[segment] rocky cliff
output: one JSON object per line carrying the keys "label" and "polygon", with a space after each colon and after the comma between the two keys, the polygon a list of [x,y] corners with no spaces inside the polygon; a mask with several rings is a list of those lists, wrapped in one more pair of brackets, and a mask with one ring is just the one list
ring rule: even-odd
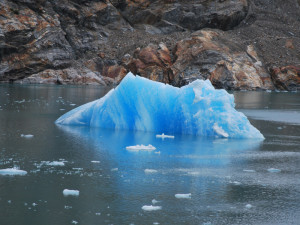
{"label": "rocky cliff", "polygon": [[279,89],[284,90],[300,90],[300,74],[299,70],[300,60],[300,0],[273,1],[255,0],[109,0],[0,0],[0,82],[76,84],[91,84],[110,85],[119,83],[128,71],[158,81],[180,86],[196,79],[210,79],[214,86],[233,90]]}

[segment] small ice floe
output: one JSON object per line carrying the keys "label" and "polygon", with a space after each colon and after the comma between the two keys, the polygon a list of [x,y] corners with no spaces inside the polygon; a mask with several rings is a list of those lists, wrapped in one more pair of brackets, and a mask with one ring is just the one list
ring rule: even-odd
{"label": "small ice floe", "polygon": [[101,214],[102,213],[98,212],[94,214],[97,216],[100,216]]}
{"label": "small ice floe", "polygon": [[236,185],[241,185],[241,182],[235,181],[229,183]]}
{"label": "small ice floe", "polygon": [[271,173],[278,173],[282,171],[279,169],[274,168],[270,168],[266,170]]}
{"label": "small ice floe", "polygon": [[163,132],[161,135],[157,134],[156,137],[156,138],[160,138],[164,139],[167,138],[174,139],[174,136],[170,135],[165,135]]}
{"label": "small ice floe", "polygon": [[65,166],[65,163],[61,161],[54,161],[52,162],[44,162],[45,165],[52,166]]}
{"label": "small ice floe", "polygon": [[283,128],[279,126],[278,128],[277,126],[277,129],[282,130]]}
{"label": "small ice floe", "polygon": [[160,202],[161,201],[158,201],[154,199],[152,201],[153,206],[154,205]]}
{"label": "small ice floe", "polygon": [[111,171],[114,172],[114,171],[118,171],[118,168],[112,168]]}
{"label": "small ice floe", "polygon": [[228,133],[225,132],[222,127],[219,127],[217,123],[214,123],[213,128],[213,129],[216,133],[222,137],[227,138],[229,137]]}
{"label": "small ice floe", "polygon": [[159,151],[153,153],[157,154],[161,154],[161,152]]}
{"label": "small ice floe", "polygon": [[11,204],[12,201],[10,200],[8,200],[8,204]]}
{"label": "small ice floe", "polygon": [[242,170],[245,172],[253,173],[257,172],[254,170],[246,169]]}
{"label": "small ice floe", "polygon": [[27,171],[16,169],[18,168],[8,168],[4,169],[1,169],[0,171],[0,175],[5,175],[14,176],[16,175],[23,176],[27,174]]}
{"label": "small ice floe", "polygon": [[156,149],[155,147],[150,144],[148,146],[144,145],[129,146],[125,148],[127,149],[125,150],[137,151],[141,150],[152,151]]}
{"label": "small ice floe", "polygon": [[245,208],[249,209],[253,207],[251,204],[247,204],[246,206],[245,204]]}
{"label": "small ice floe", "polygon": [[152,169],[145,169],[144,172],[147,173],[157,173],[159,171]]}
{"label": "small ice floe", "polygon": [[60,111],[64,111],[66,109],[61,108],[63,109],[60,109]]}
{"label": "small ice floe", "polygon": [[189,194],[175,194],[175,197],[179,199],[190,199],[191,197],[191,193],[187,193]]}
{"label": "small ice floe", "polygon": [[21,134],[20,136],[24,138],[25,138],[29,139],[34,137],[34,135],[30,134]]}
{"label": "small ice floe", "polygon": [[78,224],[78,222],[74,220],[73,219],[71,223],[74,224]]}
{"label": "small ice floe", "polygon": [[21,104],[19,103],[24,103],[25,101],[25,99],[24,99],[20,101],[16,101],[14,102]]}
{"label": "small ice floe", "polygon": [[73,103],[71,104],[70,105],[70,106],[74,106],[77,105]]}
{"label": "small ice floe", "polygon": [[159,225],[161,223],[155,222],[153,222],[153,225]]}
{"label": "small ice floe", "polygon": [[39,204],[33,203],[32,204],[33,208],[34,207],[38,205]]}
{"label": "small ice floe", "polygon": [[72,170],[83,171],[83,168],[72,168]]}
{"label": "small ice floe", "polygon": [[65,205],[64,208],[68,210],[68,209],[72,209],[72,206],[69,206]]}
{"label": "small ice floe", "polygon": [[91,163],[100,163],[100,161],[91,161]]}
{"label": "small ice floe", "polygon": [[63,191],[63,195],[66,196],[79,196],[79,190],[74,190],[64,189]]}
{"label": "small ice floe", "polygon": [[160,206],[146,205],[145,204],[142,208],[142,210],[147,211],[153,211],[160,210],[163,208]]}

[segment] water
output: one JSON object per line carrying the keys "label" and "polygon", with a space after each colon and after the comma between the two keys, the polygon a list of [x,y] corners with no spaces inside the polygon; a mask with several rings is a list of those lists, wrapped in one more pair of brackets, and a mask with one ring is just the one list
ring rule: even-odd
{"label": "water", "polygon": [[[60,115],[77,106],[103,96],[109,89],[89,86],[85,87],[67,86],[32,86],[0,85],[0,169],[16,167],[29,173],[24,176],[0,176],[0,224],[36,225],[97,224],[222,224],[299,224],[300,218],[300,93],[235,92],[237,108],[249,116],[250,120],[265,136],[265,141],[214,139],[176,135],[174,139],[157,139],[153,133],[117,131],[79,127],[56,126],[54,122]],[[135,152],[126,150],[126,146],[151,143],[157,150]],[[79,196],[64,197],[63,189],[80,190]],[[159,211],[146,211],[141,208],[146,205],[162,206]],[[174,194],[190,194],[191,198],[177,199]],[[22,134],[33,134],[32,138],[21,137]],[[153,198],[159,202],[152,203]]]}

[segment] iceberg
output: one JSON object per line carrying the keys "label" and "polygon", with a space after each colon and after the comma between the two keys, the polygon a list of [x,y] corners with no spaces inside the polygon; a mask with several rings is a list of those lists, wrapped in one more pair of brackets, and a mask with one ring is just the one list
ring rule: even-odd
{"label": "iceberg", "polygon": [[244,114],[235,110],[234,96],[228,93],[224,90],[216,90],[209,80],[197,80],[187,85],[180,88],[149,80],[145,78],[128,73],[122,81],[116,88],[109,91],[104,97],[76,108],[66,113],[57,119],[55,123],[63,125],[75,125],[106,128],[120,130],[124,129],[129,130],[137,130],[154,132],[159,133],[171,133],[188,134],[201,136],[227,138],[264,138],[262,134],[252,125]]}
{"label": "iceberg", "polygon": [[147,146],[143,145],[129,146],[126,147],[126,150],[137,151],[141,150],[152,151],[156,149],[155,147],[150,144]]}

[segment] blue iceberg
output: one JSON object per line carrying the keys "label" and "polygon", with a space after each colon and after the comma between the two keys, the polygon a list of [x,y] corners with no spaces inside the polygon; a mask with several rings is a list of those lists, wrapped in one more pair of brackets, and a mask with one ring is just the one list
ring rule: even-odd
{"label": "blue iceberg", "polygon": [[179,88],[153,81],[128,73],[127,75],[118,86],[110,91],[102,98],[76,108],[66,113],[56,120],[56,124],[71,125],[80,125],[105,128],[148,131],[152,132],[170,134],[176,134],[176,133],[228,138],[263,138],[263,135],[254,127],[250,123],[245,115],[235,110],[234,97],[223,90],[216,90],[209,81],[197,80],[183,87]]}

